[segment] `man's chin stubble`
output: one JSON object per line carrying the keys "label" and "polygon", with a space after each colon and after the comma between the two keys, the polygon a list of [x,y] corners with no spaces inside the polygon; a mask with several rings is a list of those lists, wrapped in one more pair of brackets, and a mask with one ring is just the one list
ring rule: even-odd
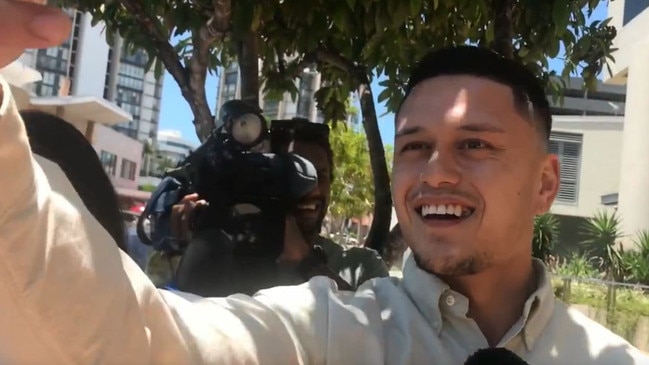
{"label": "man's chin stubble", "polygon": [[422,270],[430,274],[437,276],[465,276],[477,274],[481,271],[484,265],[481,265],[475,257],[470,257],[455,261],[450,261],[445,262],[437,268],[434,267],[433,260],[425,260],[419,255],[413,252],[413,258],[417,266]]}

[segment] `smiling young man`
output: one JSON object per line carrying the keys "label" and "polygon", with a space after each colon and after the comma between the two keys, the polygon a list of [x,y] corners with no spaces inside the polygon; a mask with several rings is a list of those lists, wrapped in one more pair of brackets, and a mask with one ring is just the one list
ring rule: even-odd
{"label": "smiling young man", "polygon": [[295,129],[295,142],[293,146],[293,152],[309,160],[317,170],[318,180],[318,186],[298,204],[295,214],[296,223],[307,243],[320,246],[327,257],[327,265],[333,272],[337,274],[354,289],[358,288],[361,284],[373,278],[390,276],[387,267],[376,251],[363,247],[354,247],[346,248],[321,235],[322,226],[329,207],[331,191],[331,185],[335,169],[331,147],[328,137],[330,133],[319,133],[312,129],[316,128],[329,130],[327,125],[314,124],[305,119],[295,119],[290,121]]}
{"label": "smiling young man", "polygon": [[[649,358],[607,329],[555,300],[544,264],[530,258],[533,217],[548,210],[558,189],[557,157],[545,153],[551,121],[542,85],[521,65],[479,48],[457,47],[435,51],[414,68],[403,104],[398,112],[393,175],[394,200],[402,232],[412,251],[404,265],[403,279],[387,278],[371,280],[354,292],[340,292],[329,278],[317,277],[303,285],[265,289],[253,297],[238,295],[227,298],[205,298],[157,289],[126,255],[121,255],[106,233],[90,234],[88,229],[100,226],[83,207],[61,171],[46,163],[46,176],[31,158],[22,124],[7,93],[0,107],[0,171],[13,171],[0,176],[8,200],[0,198],[0,333],[7,334],[0,343],[0,358],[9,363],[46,363],[176,364],[462,364],[475,350],[495,346],[507,348],[531,364],[575,364],[616,365],[649,364]],[[284,249],[295,250],[295,240],[287,240]]]}
{"label": "smiling young man", "polygon": [[[519,68],[508,67],[507,62],[475,59],[483,52],[468,47],[436,54],[422,62],[430,66],[418,69],[412,76],[408,94],[397,115],[393,179],[393,189],[396,211],[403,234],[410,246],[418,268],[443,280],[457,294],[451,294],[468,306],[468,315],[478,325],[489,346],[497,345],[521,317],[521,308],[527,308],[522,314],[528,316],[534,302],[544,306],[552,292],[541,264],[532,262],[531,249],[534,216],[548,211],[557,192],[559,171],[557,157],[545,152],[552,122],[545,94],[532,75]],[[451,64],[445,54],[457,60]]]}

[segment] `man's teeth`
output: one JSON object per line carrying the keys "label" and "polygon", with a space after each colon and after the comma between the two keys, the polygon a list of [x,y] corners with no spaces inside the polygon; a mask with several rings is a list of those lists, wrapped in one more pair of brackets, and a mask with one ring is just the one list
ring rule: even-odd
{"label": "man's teeth", "polygon": [[302,204],[298,205],[298,209],[305,210],[316,210],[317,206],[318,205],[314,203],[312,204]]}
{"label": "man's teeth", "polygon": [[448,205],[426,205],[422,206],[421,210],[421,214],[425,217],[431,215],[454,215],[460,217],[470,214],[470,209],[459,205],[454,205],[450,204]]}

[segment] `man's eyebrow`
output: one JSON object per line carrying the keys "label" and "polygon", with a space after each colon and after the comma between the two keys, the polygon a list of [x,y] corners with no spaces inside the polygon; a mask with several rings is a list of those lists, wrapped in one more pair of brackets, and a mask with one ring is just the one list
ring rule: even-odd
{"label": "man's eyebrow", "polygon": [[477,132],[498,133],[505,133],[505,130],[498,126],[488,123],[473,123],[471,124],[467,124],[459,126],[458,130],[473,132]]}
{"label": "man's eyebrow", "polygon": [[406,127],[402,129],[401,129],[395,133],[395,139],[399,137],[405,136],[417,133],[418,132],[421,130],[421,127],[415,126],[411,127]]}

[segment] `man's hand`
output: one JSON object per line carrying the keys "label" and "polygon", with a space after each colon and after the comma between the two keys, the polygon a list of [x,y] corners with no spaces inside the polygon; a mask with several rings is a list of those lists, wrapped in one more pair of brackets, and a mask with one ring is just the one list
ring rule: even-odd
{"label": "man's hand", "polygon": [[201,200],[197,194],[189,194],[182,199],[179,204],[177,204],[172,207],[171,218],[171,226],[170,228],[172,236],[178,239],[185,240],[191,239],[192,225],[197,207],[206,206],[207,204],[206,200]]}
{"label": "man's hand", "polygon": [[69,17],[59,9],[45,6],[46,0],[0,0],[0,69],[17,59],[27,48],[45,48],[55,46],[63,42],[69,36],[71,29],[71,22]]}

